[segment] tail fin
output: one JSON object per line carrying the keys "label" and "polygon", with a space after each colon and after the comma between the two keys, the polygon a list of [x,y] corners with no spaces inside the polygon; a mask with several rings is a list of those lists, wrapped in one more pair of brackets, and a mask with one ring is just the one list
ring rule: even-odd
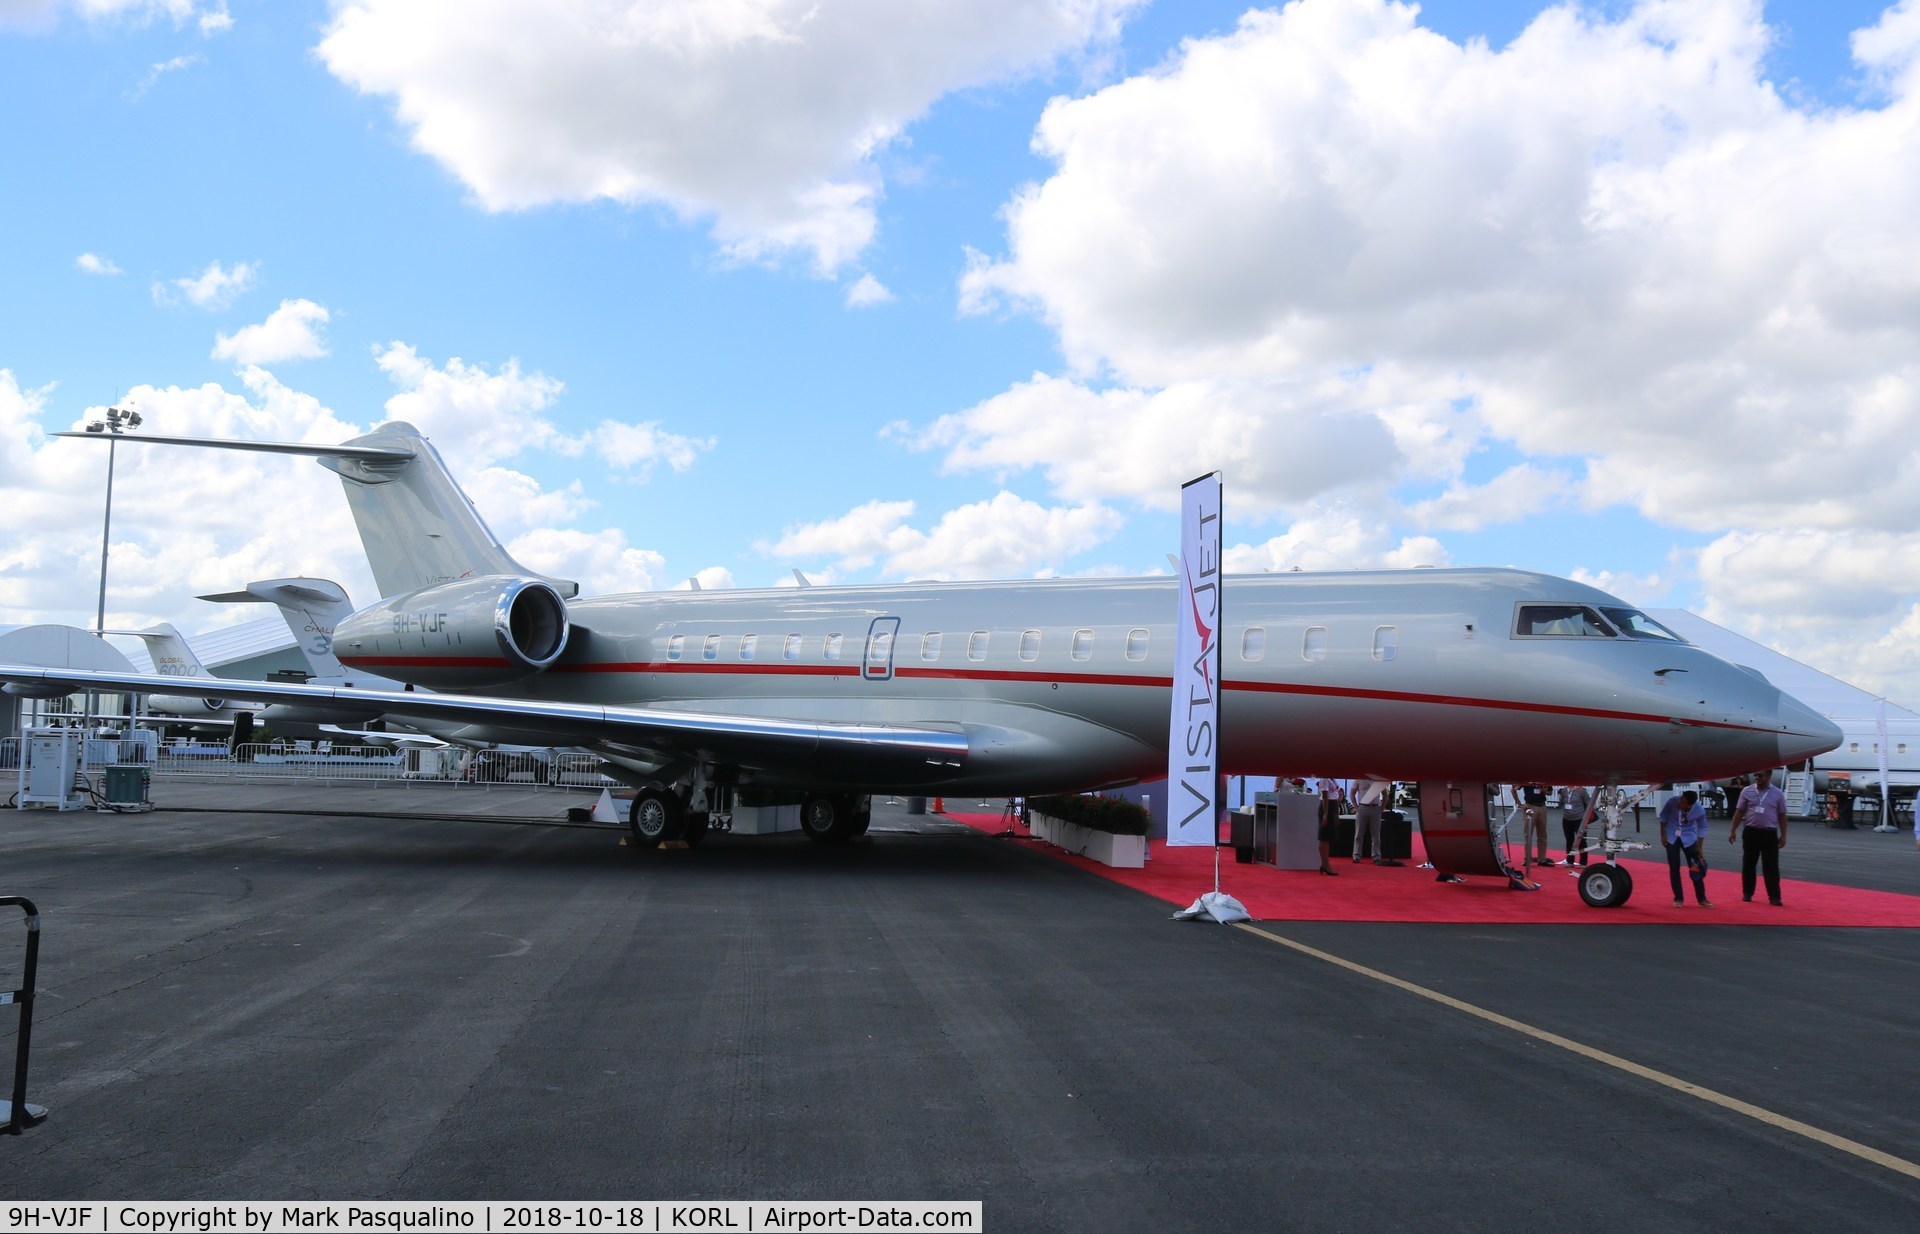
{"label": "tail fin", "polygon": [[209,678],[213,676],[201,663],[184,638],[172,624],[161,623],[147,630],[103,630],[103,634],[137,637],[145,643],[155,673],[160,675],[196,678]]}
{"label": "tail fin", "polygon": [[[515,561],[486,526],[433,447],[412,425],[396,420],[344,445],[394,450],[390,456],[340,455],[323,456],[320,463],[339,474],[382,599],[457,579],[481,575],[507,575],[543,578]],[[566,580],[548,579],[565,598],[578,594],[578,584]]]}
{"label": "tail fin", "polygon": [[[578,594],[578,583],[539,575],[516,562],[488,529],[433,447],[412,425],[395,420],[340,446],[177,437],[148,434],[113,435],[112,441],[199,446],[311,456],[340,476],[382,599],[461,578],[496,574],[544,580],[567,599]],[[73,431],[54,435],[105,440],[108,435]]]}
{"label": "tail fin", "polygon": [[251,582],[239,591],[200,596],[202,600],[224,603],[271,603],[278,608],[315,678],[323,680],[344,677],[344,668],[332,652],[333,631],[339,621],[352,613],[353,608],[344,589],[332,581],[306,578],[289,578]]}

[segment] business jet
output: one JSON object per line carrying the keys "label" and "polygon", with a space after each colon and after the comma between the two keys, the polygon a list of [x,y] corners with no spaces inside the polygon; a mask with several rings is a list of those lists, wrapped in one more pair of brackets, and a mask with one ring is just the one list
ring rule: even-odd
{"label": "business jet", "polygon": [[[340,476],[382,599],[335,624],[332,649],[344,665],[433,691],[352,691],[353,701],[398,717],[481,726],[494,740],[583,746],[636,789],[629,823],[638,844],[697,838],[736,788],[800,803],[803,831],[818,841],[844,840],[865,830],[871,794],[1039,794],[1116,787],[1165,775],[1177,588],[1173,577],[686,591],[579,598],[577,585],[530,571],[506,553],[420,432],[398,421],[339,446],[137,436],[119,439],[309,455]],[[1557,577],[1513,569],[1424,569],[1230,576],[1223,587],[1222,770],[1229,775],[1302,768],[1333,776],[1419,780],[1439,794],[1422,830],[1436,864],[1469,872],[1491,863],[1485,782],[1619,784],[1712,778],[1800,761],[1837,744],[1835,726],[1757,675],[1709,655],[1605,591]],[[6,681],[142,691],[151,680],[98,671],[2,666]],[[350,692],[318,685],[222,684],[234,696],[274,702],[338,701]]]}
{"label": "business jet", "polygon": [[177,720],[187,724],[233,726],[242,713],[247,715],[246,725],[250,727],[255,713],[261,712],[265,704],[235,699],[214,692],[225,682],[208,671],[176,628],[165,622],[145,630],[102,630],[104,635],[138,638],[144,643],[156,675],[170,679],[165,690],[153,690],[147,694],[147,714]]}

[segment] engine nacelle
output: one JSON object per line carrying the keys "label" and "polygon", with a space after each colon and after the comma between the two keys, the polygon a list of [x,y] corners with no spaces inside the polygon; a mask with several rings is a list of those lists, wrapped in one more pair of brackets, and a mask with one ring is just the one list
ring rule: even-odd
{"label": "engine nacelle", "polygon": [[334,633],[334,653],[345,664],[412,684],[433,688],[478,688],[509,683],[543,671],[563,653],[570,629],[566,606],[556,589],[540,579],[496,575],[457,580],[387,599],[339,622]]}
{"label": "engine nacelle", "polygon": [[217,716],[228,707],[227,699],[184,695],[167,695],[155,694],[148,696],[147,709],[153,713],[178,716]]}

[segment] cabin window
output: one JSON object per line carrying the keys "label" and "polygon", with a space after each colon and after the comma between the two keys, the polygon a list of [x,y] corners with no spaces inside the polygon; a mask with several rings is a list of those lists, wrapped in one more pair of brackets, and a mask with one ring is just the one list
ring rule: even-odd
{"label": "cabin window", "polygon": [[1327,628],[1314,625],[1304,630],[1301,655],[1303,659],[1309,661],[1324,661],[1327,654]]}
{"label": "cabin window", "polygon": [[1605,607],[1600,610],[1612,624],[1630,638],[1649,641],[1686,642],[1683,638],[1638,610],[1616,607]]}
{"label": "cabin window", "polygon": [[872,664],[885,665],[891,657],[892,630],[875,632],[869,641],[869,660]]}
{"label": "cabin window", "polygon": [[1616,637],[1614,633],[1591,607],[1580,605],[1523,604],[1518,606],[1514,631],[1516,637],[1546,637],[1563,638],[1586,637]]}
{"label": "cabin window", "polygon": [[1018,651],[1019,658],[1024,661],[1033,661],[1037,659],[1041,638],[1041,631],[1033,628],[1022,632],[1020,639]]}
{"label": "cabin window", "polygon": [[826,636],[823,653],[826,660],[838,660],[842,659],[843,635],[839,633],[832,633]]}
{"label": "cabin window", "polygon": [[1907,753],[1907,744],[1903,742],[1897,744],[1897,752],[1903,755]]}
{"label": "cabin window", "polygon": [[1071,658],[1078,661],[1085,661],[1090,659],[1093,645],[1094,633],[1091,629],[1079,629],[1073,632],[1070,647]]}
{"label": "cabin window", "polygon": [[1263,660],[1266,647],[1266,631],[1264,627],[1254,626],[1246,629],[1241,640],[1241,657],[1244,661],[1255,662]]}
{"label": "cabin window", "polygon": [[802,635],[795,633],[791,633],[784,637],[783,658],[790,661],[798,659],[801,653]]}
{"label": "cabin window", "polygon": [[757,654],[757,634],[746,634],[741,636],[740,653],[740,659],[749,661],[755,659]]}
{"label": "cabin window", "polygon": [[967,646],[967,659],[977,662],[985,659],[989,642],[989,631],[974,631],[969,636]]}
{"label": "cabin window", "polygon": [[667,645],[667,658],[671,661],[678,661],[682,659],[684,650],[684,636],[680,634],[675,634],[669,637]]}
{"label": "cabin window", "polygon": [[1124,652],[1126,658],[1131,661],[1143,661],[1146,657],[1149,644],[1149,630],[1142,628],[1136,628],[1129,631],[1126,637]]}
{"label": "cabin window", "polygon": [[1850,753],[1858,753],[1860,749],[1858,741],[1849,743],[1849,749]]}
{"label": "cabin window", "polygon": [[711,661],[717,659],[720,640],[719,634],[709,634],[703,639],[702,654],[703,659]]}
{"label": "cabin window", "polygon": [[935,631],[924,634],[922,639],[920,653],[922,660],[927,661],[937,661],[940,655],[943,638],[942,632]]}
{"label": "cabin window", "polygon": [[1382,626],[1375,629],[1371,654],[1376,661],[1392,661],[1397,653],[1397,626]]}

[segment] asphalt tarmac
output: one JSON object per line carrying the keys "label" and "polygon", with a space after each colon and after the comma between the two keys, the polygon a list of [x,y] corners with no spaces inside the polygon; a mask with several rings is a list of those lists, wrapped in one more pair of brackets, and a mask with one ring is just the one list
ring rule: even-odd
{"label": "asphalt tarmac", "polygon": [[[1615,928],[1317,924],[1259,927],[1318,956],[1241,928],[1168,921],[1169,907],[1008,841],[882,807],[870,843],[829,848],[795,836],[713,837],[698,851],[619,848],[619,830],[557,823],[590,796],[526,789],[328,788],[162,783],[164,809],[143,815],[0,813],[0,892],[36,899],[44,925],[29,1096],[51,1119],[0,1146],[0,1197],[28,1199],[983,1199],[989,1230],[1895,1230],[1913,1227],[1920,1195],[1920,932],[1717,926]],[[1787,872],[1915,888],[1913,838],[1807,827],[1793,829]],[[24,930],[0,915],[0,989],[16,983]],[[0,1060],[12,1057],[12,1014],[0,1008]],[[1448,1006],[1383,976],[1460,1001]]]}

